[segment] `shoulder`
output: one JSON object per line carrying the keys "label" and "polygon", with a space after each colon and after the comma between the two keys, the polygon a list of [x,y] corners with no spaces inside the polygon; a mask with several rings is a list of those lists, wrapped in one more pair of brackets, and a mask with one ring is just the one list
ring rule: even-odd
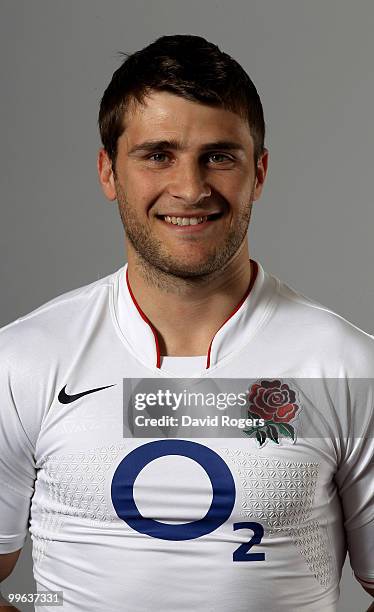
{"label": "shoulder", "polygon": [[326,363],[332,363],[338,366],[339,372],[334,372],[335,376],[345,375],[365,378],[374,376],[374,336],[358,327],[330,308],[306,296],[280,280],[276,279],[278,288],[277,323],[287,331],[292,342],[302,341],[306,350],[316,354],[320,360],[323,355]]}
{"label": "shoulder", "polygon": [[13,422],[19,420],[30,441],[35,444],[38,437],[42,421],[56,394],[56,382],[60,379],[61,375],[90,343],[91,338],[97,331],[98,321],[102,322],[108,311],[108,301],[110,290],[115,284],[116,275],[120,274],[120,270],[100,280],[56,297],[33,311],[0,329],[0,398],[2,409],[1,417]]}
{"label": "shoulder", "polygon": [[23,356],[39,354],[39,358],[49,351],[49,347],[64,343],[69,332],[73,329],[78,330],[83,323],[87,324],[92,318],[93,309],[107,306],[108,296],[117,276],[123,268],[99,280],[60,295],[42,305],[0,329],[0,355],[3,362],[9,359],[13,361]]}

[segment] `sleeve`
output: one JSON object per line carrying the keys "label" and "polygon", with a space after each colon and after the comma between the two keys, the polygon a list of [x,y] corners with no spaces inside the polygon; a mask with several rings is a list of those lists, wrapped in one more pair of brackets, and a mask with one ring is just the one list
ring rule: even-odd
{"label": "sleeve", "polygon": [[14,386],[14,372],[16,365],[0,347],[0,555],[21,549],[27,536],[30,510],[30,501],[33,494],[36,475],[34,456],[34,447],[24,425],[20,410],[15,399]]}
{"label": "sleeve", "polygon": [[344,451],[336,477],[343,509],[347,543],[351,566],[357,579],[366,587],[374,587],[374,466],[373,462],[374,450],[374,381],[370,379],[358,379],[350,382],[350,387],[348,403],[350,416],[348,424],[348,434],[344,441]]}

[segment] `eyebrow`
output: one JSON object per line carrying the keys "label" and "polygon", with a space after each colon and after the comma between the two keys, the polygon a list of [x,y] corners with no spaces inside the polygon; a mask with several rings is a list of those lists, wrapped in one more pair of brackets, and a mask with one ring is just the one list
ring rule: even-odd
{"label": "eyebrow", "polygon": [[[130,155],[136,153],[150,151],[158,151],[167,149],[181,151],[186,148],[179,142],[175,140],[148,140],[133,146],[128,153]],[[201,151],[208,151],[217,149],[230,151],[238,150],[245,151],[244,146],[234,141],[222,140],[224,141],[217,141],[204,144],[200,148]]]}

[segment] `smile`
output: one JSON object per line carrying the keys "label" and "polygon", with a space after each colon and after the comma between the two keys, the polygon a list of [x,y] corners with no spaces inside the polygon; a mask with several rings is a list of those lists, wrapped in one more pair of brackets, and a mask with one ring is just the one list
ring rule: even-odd
{"label": "smile", "polygon": [[222,213],[215,213],[207,216],[187,217],[180,217],[165,215],[160,215],[160,218],[170,224],[181,226],[198,225],[204,223],[208,221],[212,221],[222,216]]}

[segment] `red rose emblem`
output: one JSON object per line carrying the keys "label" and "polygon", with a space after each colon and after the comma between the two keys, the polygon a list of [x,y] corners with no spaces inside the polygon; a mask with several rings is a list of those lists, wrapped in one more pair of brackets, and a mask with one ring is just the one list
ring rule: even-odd
{"label": "red rose emblem", "polygon": [[259,383],[256,383],[251,386],[248,397],[249,403],[249,411],[257,415],[265,420],[270,420],[276,423],[288,423],[294,418],[299,407],[296,403],[296,394],[287,384],[283,383],[279,380],[263,380]]}

